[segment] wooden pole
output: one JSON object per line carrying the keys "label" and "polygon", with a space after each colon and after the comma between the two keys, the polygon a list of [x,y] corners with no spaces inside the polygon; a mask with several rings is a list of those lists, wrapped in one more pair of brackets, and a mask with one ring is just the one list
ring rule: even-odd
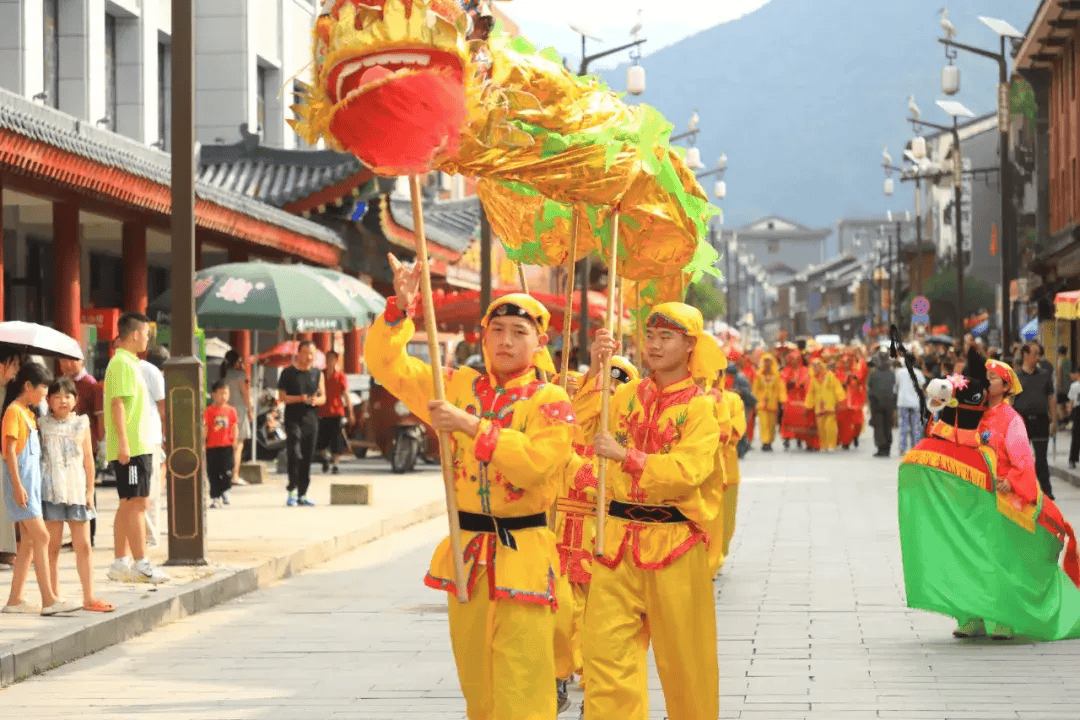
{"label": "wooden pole", "polygon": [[[436,400],[444,400],[445,396],[440,351],[438,343],[435,310],[432,297],[431,279],[422,208],[422,199],[418,175],[412,175],[409,180],[415,231],[417,257],[421,267],[421,290],[424,308],[424,319],[428,340],[433,379],[434,396]],[[439,435],[440,458],[444,483],[449,524],[451,546],[454,562],[455,581],[458,601],[465,604],[469,600],[464,564],[461,534],[451,452],[450,436],[449,432],[441,431]]]}
{"label": "wooden pole", "polygon": [[644,322],[641,311],[641,305],[640,282],[635,282],[635,293],[636,297],[635,304],[635,332],[637,347],[637,364],[640,371],[644,374],[645,370],[644,353]]}
{"label": "wooden pole", "polygon": [[[597,500],[595,553],[597,557],[602,557],[604,552],[604,541],[607,506],[606,494],[607,460],[598,457],[597,480]],[[614,290],[617,271],[619,215],[618,208],[613,212],[612,237],[608,267],[609,278],[606,308],[606,328],[612,329],[614,322],[614,311],[615,305]],[[599,433],[609,432],[609,416],[611,393],[611,360],[609,356],[603,370],[602,383],[602,401]]]}
{"label": "wooden pole", "polygon": [[[572,210],[571,223],[571,240],[570,251],[566,266],[567,270],[563,324],[562,360],[560,370],[560,384],[564,391],[568,389],[570,352],[571,330],[573,311],[572,305],[575,281],[576,258],[578,243],[578,211],[576,207]],[[579,352],[583,350],[579,348]]]}
{"label": "wooden pole", "polygon": [[517,266],[519,281],[521,287],[521,291],[526,294],[530,293],[529,292],[528,283],[524,270],[524,265],[519,262]]}

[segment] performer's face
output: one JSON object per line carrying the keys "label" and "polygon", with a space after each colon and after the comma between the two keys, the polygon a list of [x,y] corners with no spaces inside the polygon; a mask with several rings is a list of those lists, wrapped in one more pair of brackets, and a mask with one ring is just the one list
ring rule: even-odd
{"label": "performer's face", "polygon": [[687,368],[690,355],[697,340],[672,329],[659,327],[646,329],[645,347],[646,353],[645,357],[646,363],[650,370],[654,372],[673,372]]}
{"label": "performer's face", "polygon": [[995,372],[987,372],[989,385],[988,392],[989,397],[992,402],[1000,401],[1005,396],[1005,384],[1002,378]]}
{"label": "performer's face", "polygon": [[505,316],[492,318],[484,333],[483,340],[490,371],[499,376],[511,376],[523,372],[532,364],[534,355],[541,346],[547,343],[547,335],[539,333],[536,324],[522,317]]}

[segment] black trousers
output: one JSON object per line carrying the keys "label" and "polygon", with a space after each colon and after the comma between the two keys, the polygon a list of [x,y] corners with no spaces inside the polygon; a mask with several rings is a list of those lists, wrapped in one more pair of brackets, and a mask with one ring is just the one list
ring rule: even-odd
{"label": "black trousers", "polygon": [[290,423],[286,425],[286,449],[288,480],[288,490],[295,490],[300,497],[305,496],[309,488],[311,465],[315,450],[318,426],[317,420],[313,418],[310,422]]}
{"label": "black trousers", "polygon": [[875,444],[879,452],[887,452],[891,451],[892,435],[892,421],[893,407],[880,402],[870,397],[870,410],[871,414],[870,423],[874,430]]}
{"label": "black trousers", "polygon": [[206,448],[207,473],[211,498],[216,499],[220,497],[231,488],[235,457],[235,452],[233,446]]}
{"label": "black trousers", "polygon": [[1047,496],[1053,498],[1050,479],[1050,474],[1047,456],[1049,441],[1050,420],[1048,414],[1022,415],[1032,445],[1035,464],[1035,470],[1040,487]]}
{"label": "black trousers", "polygon": [[1072,425],[1071,430],[1071,441],[1068,461],[1071,465],[1080,462],[1080,406],[1076,406],[1073,410],[1070,417]]}

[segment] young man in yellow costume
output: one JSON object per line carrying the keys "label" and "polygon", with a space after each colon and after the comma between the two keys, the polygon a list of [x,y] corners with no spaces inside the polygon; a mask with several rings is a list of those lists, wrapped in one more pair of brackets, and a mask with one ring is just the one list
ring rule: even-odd
{"label": "young man in yellow costume", "polygon": [[[568,707],[567,686],[569,678],[575,673],[584,680],[582,669],[581,638],[594,554],[596,499],[596,479],[592,472],[593,442],[600,425],[603,360],[618,349],[618,345],[607,331],[600,331],[592,346],[590,371],[578,382],[579,388],[572,400],[577,420],[577,424],[570,461],[567,465],[563,488],[556,502],[556,537],[563,576],[557,587],[559,606],[556,615],[555,642],[555,657],[560,711]],[[637,370],[624,356],[611,357],[613,388],[639,378]]]}
{"label": "young man in yellow costume", "polygon": [[696,380],[709,381],[726,362],[718,346],[704,333],[701,312],[683,303],[657,304],[646,321],[645,360],[651,376],[618,387],[611,400],[609,421],[612,432],[598,434],[594,444],[596,459],[607,458],[608,513],[604,529],[604,553],[594,564],[583,639],[586,720],[644,720],[648,717],[647,650],[651,639],[665,695],[669,720],[716,720],[719,713],[719,689],[714,597],[706,546],[708,515],[702,487],[711,474],[720,433],[713,402]]}
{"label": "young man in yellow costume", "polygon": [[540,303],[526,294],[511,294],[493,301],[482,321],[486,375],[468,368],[446,371],[444,402],[434,400],[431,366],[405,353],[414,331],[412,315],[419,285],[419,267],[409,268],[390,255],[396,295],[370,329],[365,353],[371,376],[437,430],[450,432],[469,600],[464,604],[457,600],[450,540],[443,540],[434,555],[424,584],[448,592],[451,641],[469,720],[552,720],[556,713],[554,639],[558,553],[545,516],[558,494],[571,445],[575,415],[567,394],[559,387],[537,379],[537,369],[555,373],[546,349],[549,314]]}
{"label": "young man in yellow costume", "polygon": [[773,355],[766,353],[761,359],[758,373],[754,379],[752,390],[754,395],[757,399],[757,408],[761,437],[762,450],[767,452],[772,451],[772,444],[775,434],[781,404],[787,402],[787,394],[785,384],[778,370],[776,360]]}
{"label": "young man in yellow costume", "polygon": [[834,452],[837,444],[838,430],[836,414],[838,406],[846,399],[846,392],[834,373],[827,369],[820,358],[816,358],[811,363],[810,381],[805,402],[807,407],[814,410],[821,449],[825,452]]}
{"label": "young man in yellow costume", "polygon": [[736,525],[738,493],[741,476],[738,453],[738,443],[745,434],[747,427],[744,404],[739,394],[727,388],[727,372],[719,376],[719,385],[712,391],[715,401],[724,407],[720,414],[726,412],[729,421],[728,432],[726,441],[721,437],[720,453],[723,459],[724,473],[721,500],[717,516],[710,526],[709,565],[714,576],[722,566],[727,556]]}

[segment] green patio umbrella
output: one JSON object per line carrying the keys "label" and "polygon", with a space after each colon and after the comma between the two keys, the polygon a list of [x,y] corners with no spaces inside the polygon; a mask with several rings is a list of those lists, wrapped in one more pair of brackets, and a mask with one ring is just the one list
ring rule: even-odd
{"label": "green patio umbrella", "polygon": [[[276,331],[280,328],[287,333],[322,331],[348,331],[366,326],[372,317],[385,310],[385,299],[355,278],[335,271],[298,264],[277,264],[259,261],[212,266],[198,271],[192,289],[195,299],[195,313],[200,327],[209,330],[237,330]],[[171,292],[166,292],[147,307],[153,320],[166,320],[172,308]]]}

